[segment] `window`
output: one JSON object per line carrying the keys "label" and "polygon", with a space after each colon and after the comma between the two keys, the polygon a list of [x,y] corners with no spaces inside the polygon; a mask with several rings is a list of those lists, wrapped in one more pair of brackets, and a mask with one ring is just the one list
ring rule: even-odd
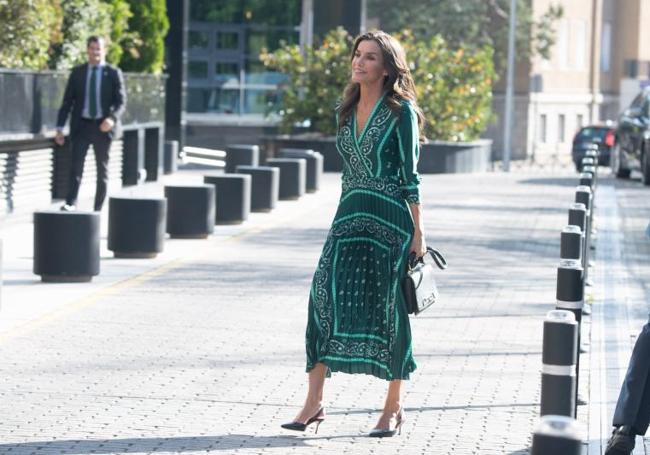
{"label": "window", "polygon": [[208,63],[204,61],[189,61],[188,64],[188,75],[190,78],[201,79],[206,79],[208,76]]}
{"label": "window", "polygon": [[217,49],[224,50],[237,50],[239,47],[239,34],[235,32],[218,32],[216,36],[216,45]]}
{"label": "window", "polygon": [[224,85],[237,85],[239,82],[239,69],[237,63],[223,62],[217,62],[215,65],[215,69],[214,80],[223,86]]}
{"label": "window", "polygon": [[547,115],[545,114],[541,114],[539,120],[539,142],[544,143],[546,143],[547,139]]}
{"label": "window", "polygon": [[603,25],[601,35],[600,63],[600,70],[603,72],[609,72],[611,64],[611,28],[612,30],[611,22],[604,22]]}
{"label": "window", "polygon": [[585,21],[581,20],[576,20],[574,23],[574,28],[573,32],[575,37],[575,68],[581,70],[585,68],[586,46],[586,26]]}
{"label": "window", "polygon": [[577,114],[576,119],[576,130],[579,130],[581,127],[582,129],[584,119],[583,118],[583,114]]}
{"label": "window", "polygon": [[565,114],[559,114],[558,119],[558,142],[560,143],[564,143],[565,141],[565,125],[566,121]]}
{"label": "window", "polygon": [[558,38],[557,42],[558,62],[560,68],[565,69],[567,68],[569,59],[569,29],[567,20],[561,20],[558,27]]}
{"label": "window", "polygon": [[208,48],[208,34],[204,32],[196,31],[190,31],[188,35],[189,47],[196,49],[204,49]]}

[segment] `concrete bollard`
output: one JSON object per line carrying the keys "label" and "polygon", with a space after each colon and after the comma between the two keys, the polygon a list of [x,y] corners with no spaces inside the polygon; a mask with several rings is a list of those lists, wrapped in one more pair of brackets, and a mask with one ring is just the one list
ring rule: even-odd
{"label": "concrete bollard", "polygon": [[544,322],[542,364],[541,395],[540,412],[542,416],[551,414],[571,417],[575,416],[576,404],[577,376],[577,347],[579,326],[572,311],[555,310],[548,312]]}
{"label": "concrete bollard", "polygon": [[574,318],[577,323],[577,343],[575,347],[576,363],[576,370],[575,374],[576,382],[575,401],[573,401],[577,407],[577,394],[579,382],[579,376],[580,354],[579,350],[581,337],[580,335],[582,315],[582,311],[584,304],[584,277],[583,268],[580,261],[571,259],[562,259],[557,270],[556,301],[556,309],[569,311],[574,314]]}
{"label": "concrete bollard", "polygon": [[583,436],[576,420],[572,418],[558,415],[548,415],[541,418],[537,428],[533,433],[531,455],[583,455]]}
{"label": "concrete bollard", "polygon": [[582,232],[578,226],[572,225],[568,225],[563,229],[561,233],[560,256],[561,259],[573,259],[581,261],[582,257],[582,247],[583,249]]}

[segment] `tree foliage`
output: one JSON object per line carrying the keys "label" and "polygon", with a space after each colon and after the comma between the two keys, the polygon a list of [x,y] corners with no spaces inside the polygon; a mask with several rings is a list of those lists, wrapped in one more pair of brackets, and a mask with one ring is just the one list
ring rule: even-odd
{"label": "tree foliage", "polygon": [[[402,4],[393,0],[368,0],[368,16],[379,18],[381,27],[390,34],[406,28],[411,29],[416,36],[427,39],[439,33],[452,47],[479,48],[488,45],[494,48],[494,62],[497,73],[501,74],[506,63],[510,0],[409,0],[409,8],[404,8]],[[537,54],[548,59],[552,47],[556,39],[553,25],[564,14],[561,5],[550,5],[547,11],[536,21],[533,17],[529,0],[517,0],[516,54],[519,61],[524,61]]]}
{"label": "tree foliage", "polygon": [[271,53],[263,51],[259,58],[265,66],[280,71],[288,76],[287,84],[283,85],[283,106],[281,127],[284,132],[290,131],[294,124],[308,122],[313,130],[327,134],[332,134],[336,131],[334,109],[350,76],[350,60],[351,38],[344,29],[340,27],[329,32],[318,47],[307,49],[304,56],[298,45],[285,46]]}
{"label": "tree foliage", "polygon": [[408,30],[399,33],[398,38],[405,49],[415,83],[418,103],[426,119],[425,134],[427,138],[436,140],[465,141],[477,139],[485,129],[490,119],[491,113],[492,82],[495,76],[492,59],[494,50],[488,45],[478,48],[467,49],[462,45],[451,48],[439,34],[423,41],[417,38]]}
{"label": "tree foliage", "polygon": [[[494,76],[492,48],[487,45],[480,48],[450,47],[441,36],[434,36],[422,41],[407,29],[397,36],[405,48],[416,86],[417,100],[426,117],[425,135],[430,139],[457,141],[466,141],[478,138],[485,128],[491,114],[491,89]],[[334,114],[334,107],[350,77],[350,64],[351,38],[342,28],[329,32],[319,47],[307,50],[303,56],[298,46],[287,46],[271,53],[265,51],[259,57],[267,67],[281,71],[288,76],[283,102],[284,108],[281,126],[284,131],[289,131],[297,123],[309,122],[313,130],[332,135],[336,129]]]}
{"label": "tree foliage", "polygon": [[134,38],[135,33],[129,30],[128,20],[133,16],[129,5],[126,0],[103,0],[103,2],[109,5],[111,9],[110,15],[112,20],[112,25],[108,44],[107,61],[114,64],[119,64],[124,52],[124,48],[128,49]]}
{"label": "tree foliage", "polygon": [[167,17],[166,0],[128,0],[132,14],[128,21],[129,29],[137,32],[137,37],[133,35],[130,39],[131,45],[122,57],[120,66],[127,71],[160,73],[164,65],[164,39],[169,28],[169,22]]}
{"label": "tree foliage", "polygon": [[63,19],[61,29],[62,41],[51,46],[50,69],[68,69],[87,60],[86,53],[86,41],[90,35],[109,37],[112,24],[111,15],[112,10],[110,5],[104,3],[100,0],[62,0],[61,5]]}
{"label": "tree foliage", "polygon": [[0,67],[31,69],[45,69],[49,58],[48,51],[50,43],[60,41],[61,37],[59,31],[62,18],[59,2],[50,0],[0,0]]}

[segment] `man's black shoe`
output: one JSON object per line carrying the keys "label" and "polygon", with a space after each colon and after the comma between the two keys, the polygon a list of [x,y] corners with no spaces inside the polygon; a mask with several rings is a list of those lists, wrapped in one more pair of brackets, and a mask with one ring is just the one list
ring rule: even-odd
{"label": "man's black shoe", "polygon": [[604,455],[630,455],[635,447],[635,439],[636,435],[629,426],[622,426],[615,429],[614,430],[608,442]]}

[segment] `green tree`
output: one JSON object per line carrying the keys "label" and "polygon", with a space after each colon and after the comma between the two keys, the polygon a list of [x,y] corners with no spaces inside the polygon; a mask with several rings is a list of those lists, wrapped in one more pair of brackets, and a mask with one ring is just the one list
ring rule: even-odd
{"label": "green tree", "polygon": [[0,0],[0,67],[28,69],[42,69],[46,68],[49,56],[48,51],[51,42],[55,42],[61,39],[59,32],[62,14],[58,0]]}
{"label": "green tree", "polygon": [[327,34],[319,47],[307,49],[305,56],[301,52],[299,46],[295,45],[283,47],[271,53],[263,51],[259,57],[266,67],[278,70],[288,76],[288,82],[281,87],[283,91],[283,106],[281,128],[284,132],[289,132],[296,123],[309,122],[312,130],[331,135],[336,131],[334,109],[350,76],[349,60],[351,44],[351,38],[343,28],[337,28]]}
{"label": "green tree", "polygon": [[112,21],[111,17],[112,9],[111,5],[105,3],[100,0],[62,0],[61,5],[63,20],[61,31],[62,35],[62,42],[51,45],[50,69],[68,69],[75,65],[86,61],[86,42],[89,36],[95,35],[107,38],[111,36]]}
{"label": "green tree", "polygon": [[120,63],[121,67],[127,71],[160,73],[164,64],[164,39],[169,28],[169,22],[167,17],[166,0],[128,0],[132,14],[128,21],[129,28],[134,34],[128,42]]}
{"label": "green tree", "polygon": [[[450,47],[441,36],[433,36],[427,40],[416,39],[413,33],[407,30],[396,35],[405,48],[415,83],[418,103],[426,117],[425,134],[429,139],[456,141],[467,141],[477,139],[484,130],[491,115],[491,95],[494,76],[492,48],[488,45],[478,48],[468,48],[461,46]],[[328,33],[320,45],[303,53],[297,45],[287,46],[271,53],[263,52],[259,57],[266,66],[280,71],[289,77],[284,90],[281,128],[288,133],[295,124],[309,121],[312,130],[331,135],[336,131],[334,108],[350,78],[350,61],[351,39],[343,29],[339,28]]]}
{"label": "green tree", "polygon": [[107,61],[114,64],[119,64],[124,52],[124,47],[128,47],[129,43],[133,41],[133,32],[129,32],[128,22],[132,15],[129,4],[126,0],[103,0],[103,2],[109,5],[111,9],[112,26],[110,36],[108,43]]}
{"label": "green tree", "polygon": [[[409,0],[409,8],[404,8],[402,4],[393,0],[368,0],[368,16],[379,18],[382,30],[393,33],[408,27],[420,39],[428,39],[439,34],[453,47],[459,46],[480,48],[486,45],[494,47],[494,61],[497,73],[501,74],[506,63],[509,13],[510,0]],[[556,39],[553,25],[564,14],[561,5],[550,5],[547,11],[535,22],[529,0],[517,0],[516,54],[519,61],[525,61],[535,54],[547,58]]]}
{"label": "green tree", "polygon": [[493,49],[488,45],[478,48],[467,49],[463,45],[450,47],[441,35],[433,36],[425,41],[417,40],[409,30],[399,33],[398,38],[405,49],[415,83],[418,103],[426,119],[425,134],[428,139],[454,141],[468,141],[477,139],[484,131],[491,117],[492,83],[495,76],[493,64]]}

